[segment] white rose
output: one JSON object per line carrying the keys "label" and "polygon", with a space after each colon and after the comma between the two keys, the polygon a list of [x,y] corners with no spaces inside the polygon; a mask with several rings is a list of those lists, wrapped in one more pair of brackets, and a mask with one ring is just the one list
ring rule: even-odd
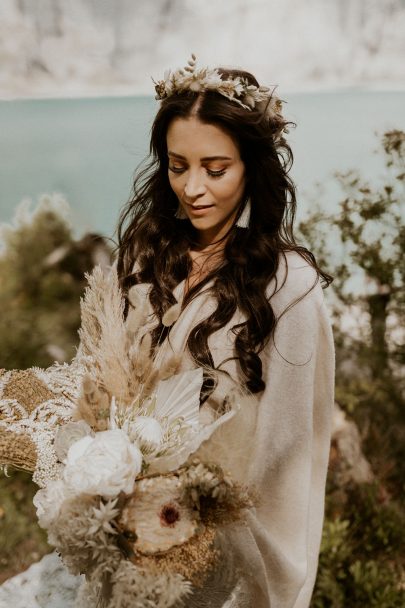
{"label": "white rose", "polygon": [[64,462],[67,456],[68,451],[71,445],[80,439],[92,433],[91,427],[83,420],[80,420],[76,422],[69,422],[59,428],[56,434],[54,444],[54,449],[59,461]]}
{"label": "white rose", "polygon": [[95,494],[110,498],[114,497],[122,491],[129,494],[133,491],[135,483],[135,477],[140,473],[142,465],[142,454],[138,447],[131,443],[126,433],[120,429],[114,429],[96,433],[94,437],[86,436],[75,443],[69,448],[64,471],[64,478],[68,487],[78,493]]}
{"label": "white rose", "polygon": [[58,480],[56,481],[50,481],[46,487],[37,491],[33,499],[33,503],[37,510],[37,514],[39,525],[43,528],[48,528],[51,523],[58,517],[61,507],[65,499],[71,496],[62,480]]}

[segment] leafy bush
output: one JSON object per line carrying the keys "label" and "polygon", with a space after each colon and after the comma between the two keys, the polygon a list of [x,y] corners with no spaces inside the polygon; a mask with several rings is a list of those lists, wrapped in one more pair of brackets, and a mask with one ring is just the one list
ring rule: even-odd
{"label": "leafy bush", "polygon": [[42,196],[34,210],[30,211],[30,202],[23,202],[18,209],[12,225],[2,225],[0,236],[0,306],[2,313],[0,317],[0,367],[8,369],[29,367],[34,365],[46,367],[56,360],[69,360],[73,357],[78,341],[77,331],[80,323],[80,313],[79,302],[85,286],[84,272],[91,270],[94,264],[93,249],[103,247],[108,258],[109,253],[102,237],[89,234],[79,241],[75,241],[68,219],[68,205],[60,195]]}
{"label": "leafy bush", "polygon": [[21,571],[50,551],[45,532],[37,525],[35,509],[32,500],[37,488],[32,482],[30,474],[18,471],[11,471],[10,476],[0,475],[0,545],[1,549],[0,558],[0,584],[9,577]]}
{"label": "leafy bush", "polygon": [[[385,161],[385,178],[376,186],[371,186],[354,171],[336,175],[344,193],[336,214],[326,214],[318,209],[300,225],[301,234],[323,268],[335,277],[328,299],[334,323],[336,354],[336,401],[357,424],[363,440],[363,449],[376,477],[376,483],[339,488],[333,478],[333,471],[329,470],[326,514],[317,580],[311,607],[356,608],[362,606],[384,608],[395,608],[405,605],[404,556],[400,550],[405,544],[405,515],[403,505],[405,470],[405,350],[404,346],[405,296],[405,229],[403,223],[405,172],[405,132],[392,131],[384,134],[381,142]],[[343,321],[346,311],[356,320],[349,329]]]}
{"label": "leafy bush", "polygon": [[[21,205],[11,226],[1,226],[0,275],[0,367],[11,369],[35,366],[45,367],[53,363],[55,359],[68,360],[73,357],[78,340],[77,330],[80,320],[80,299],[85,286],[84,272],[91,270],[94,264],[94,249],[101,246],[104,250],[106,262],[110,254],[100,236],[88,235],[79,241],[74,239],[67,217],[68,207],[62,196],[43,196],[32,212],[28,203]],[[27,473],[11,470],[8,477],[0,473],[0,582],[24,569],[50,550],[44,533],[38,526],[32,499],[37,488]]]}
{"label": "leafy bush", "polygon": [[403,562],[402,548],[405,543],[405,514],[397,502],[388,499],[379,483],[354,485],[344,489],[329,486],[326,507],[326,518],[323,533],[317,581],[311,606],[315,608],[354,608],[366,606],[378,608],[400,608],[405,603],[405,587],[401,578]]}

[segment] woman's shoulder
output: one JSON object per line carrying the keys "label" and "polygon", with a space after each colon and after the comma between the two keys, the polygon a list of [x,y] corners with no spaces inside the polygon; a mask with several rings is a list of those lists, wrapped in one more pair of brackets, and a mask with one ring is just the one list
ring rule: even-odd
{"label": "woman's shoulder", "polygon": [[279,264],[276,275],[278,279],[284,281],[284,277],[288,286],[297,286],[297,288],[302,288],[309,287],[318,282],[318,273],[316,269],[302,254],[294,250],[289,251],[282,251],[279,255]]}
{"label": "woman's shoulder", "polygon": [[267,288],[267,295],[273,307],[287,306],[296,300],[301,299],[310,300],[315,302],[320,305],[323,300],[323,292],[318,271],[305,257],[297,251],[292,250],[290,251],[282,251],[279,255],[279,262],[275,277],[272,278]]}

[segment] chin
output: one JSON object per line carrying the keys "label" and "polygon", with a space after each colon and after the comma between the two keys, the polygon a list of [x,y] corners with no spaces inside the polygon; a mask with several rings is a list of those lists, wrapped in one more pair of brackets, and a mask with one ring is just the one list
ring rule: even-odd
{"label": "chin", "polygon": [[220,231],[222,227],[220,223],[216,222],[208,222],[207,220],[197,219],[192,219],[191,222],[193,226],[197,231],[202,233],[207,232],[213,232]]}
{"label": "chin", "polygon": [[189,218],[190,221],[195,228],[200,230],[211,229],[215,227],[215,226],[219,224],[216,222],[210,221],[205,218]]}

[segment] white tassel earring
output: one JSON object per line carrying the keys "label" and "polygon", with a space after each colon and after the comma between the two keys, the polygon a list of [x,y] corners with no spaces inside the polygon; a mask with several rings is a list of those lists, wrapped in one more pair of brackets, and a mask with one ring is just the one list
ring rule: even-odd
{"label": "white tassel earring", "polygon": [[250,224],[251,210],[251,202],[250,197],[249,197],[245,205],[242,213],[239,218],[235,224],[237,226],[241,228],[249,228]]}
{"label": "white tassel earring", "polygon": [[181,220],[187,219],[187,216],[185,212],[183,207],[179,204],[177,209],[175,213],[175,217],[178,219],[183,219]]}

